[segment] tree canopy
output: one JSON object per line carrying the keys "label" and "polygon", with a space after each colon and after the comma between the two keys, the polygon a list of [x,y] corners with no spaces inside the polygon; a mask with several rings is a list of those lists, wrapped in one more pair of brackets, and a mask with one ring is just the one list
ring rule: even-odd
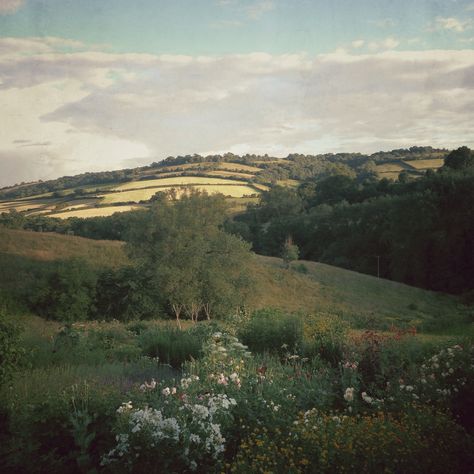
{"label": "tree canopy", "polygon": [[249,245],[238,237],[226,233],[222,228],[226,215],[226,206],[224,197],[219,195],[212,196],[196,191],[192,191],[175,201],[169,193],[160,194],[150,210],[142,214],[130,237],[128,249],[137,266],[150,277],[151,286],[157,302],[172,310],[178,322],[183,314],[195,321],[200,317],[223,316],[245,302],[245,296],[250,286],[248,267],[251,256]]}

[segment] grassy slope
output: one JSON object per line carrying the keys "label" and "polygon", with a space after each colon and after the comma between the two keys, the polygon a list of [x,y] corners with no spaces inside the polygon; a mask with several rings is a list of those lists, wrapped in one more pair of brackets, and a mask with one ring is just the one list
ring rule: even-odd
{"label": "grassy slope", "polygon": [[[303,274],[293,270],[284,269],[279,258],[256,256],[253,263],[252,274],[256,280],[255,291],[250,303],[253,308],[274,307],[289,311],[320,312],[338,314],[352,322],[354,326],[367,327],[371,325],[388,328],[392,323],[396,326],[426,324],[434,319],[453,318],[462,314],[465,310],[455,297],[429,291],[315,262],[303,262],[309,273]],[[24,231],[14,231],[0,228],[0,262],[7,266],[11,256],[47,261],[76,257],[83,257],[98,266],[122,265],[127,262],[122,243],[116,242],[91,240],[78,237],[46,233],[42,234]]]}
{"label": "grassy slope", "polygon": [[102,241],[87,239],[75,236],[69,236],[51,233],[40,233],[18,230],[11,230],[0,227],[0,254],[4,254],[46,261],[79,257],[85,258],[97,267],[122,265],[126,260],[123,250],[123,243],[114,241]]}

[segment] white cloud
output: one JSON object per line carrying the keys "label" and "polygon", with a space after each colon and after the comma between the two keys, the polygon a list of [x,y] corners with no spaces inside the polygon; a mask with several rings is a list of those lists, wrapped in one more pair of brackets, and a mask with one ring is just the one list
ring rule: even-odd
{"label": "white cloud", "polygon": [[400,43],[400,41],[395,38],[391,37],[388,37],[383,40],[379,41],[373,41],[368,43],[368,49],[373,52],[375,52],[381,50],[389,50],[394,49],[398,47]]}
{"label": "white cloud", "polygon": [[472,20],[462,20],[452,17],[437,17],[435,20],[435,24],[430,27],[429,30],[434,31],[440,30],[444,30],[453,31],[457,33],[461,33],[468,29],[472,28]]}
{"label": "white cloud", "polygon": [[364,40],[358,39],[360,40],[356,40],[352,41],[351,45],[354,49],[358,49],[364,46],[365,42]]}
{"label": "white cloud", "polygon": [[[213,152],[272,153],[282,156],[292,152],[314,153],[336,151],[354,151],[369,152],[418,144],[448,147],[474,144],[471,125],[474,121],[474,58],[471,51],[405,51],[380,49],[376,54],[351,54],[343,50],[313,57],[304,54],[274,55],[263,53],[206,57],[134,54],[83,51],[60,54],[36,45],[37,53],[22,54],[21,47],[31,52],[31,45],[24,39],[22,45],[9,42],[15,54],[0,54],[0,108],[3,117],[0,132],[0,163],[3,185],[26,179],[42,178],[97,169],[110,169],[161,159],[169,155]],[[394,46],[396,42],[384,40],[386,46]]]}
{"label": "white cloud", "polygon": [[21,8],[24,3],[24,0],[0,0],[0,15],[3,15],[15,13],[17,10]]}
{"label": "white cloud", "polygon": [[474,11],[474,3],[470,3],[472,4],[467,5],[465,9],[467,11]]}

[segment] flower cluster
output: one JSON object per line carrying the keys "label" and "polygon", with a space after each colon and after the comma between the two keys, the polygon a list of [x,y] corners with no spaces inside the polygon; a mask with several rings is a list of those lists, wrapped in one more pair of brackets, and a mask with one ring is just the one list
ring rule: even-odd
{"label": "flower cluster", "polygon": [[[116,437],[116,445],[102,460],[103,465],[114,463],[124,463],[129,466],[139,464],[141,468],[154,459],[155,466],[158,458],[165,464],[161,467],[165,472],[171,465],[178,466],[183,470],[195,470],[201,465],[218,461],[225,449],[225,439],[221,432],[222,424],[231,419],[231,409],[236,405],[236,401],[224,394],[212,395],[207,394],[195,398],[192,403],[178,398],[176,404],[166,404],[158,408],[147,406],[135,408],[131,401],[122,404],[117,411],[119,415],[119,431]],[[167,387],[170,392],[166,396],[172,395],[172,390]]]}

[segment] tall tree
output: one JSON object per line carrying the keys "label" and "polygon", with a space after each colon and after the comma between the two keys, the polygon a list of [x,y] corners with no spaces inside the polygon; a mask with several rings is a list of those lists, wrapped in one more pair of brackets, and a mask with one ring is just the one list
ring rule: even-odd
{"label": "tall tree", "polygon": [[204,193],[192,191],[175,201],[170,193],[158,196],[150,211],[143,213],[140,224],[136,226],[129,243],[130,254],[141,268],[151,276],[157,299],[163,298],[174,314],[179,326],[183,313],[195,322],[203,311],[209,319],[213,313],[220,314],[230,311],[240,302],[245,301],[245,295],[248,287],[247,268],[251,256],[248,245],[239,238],[225,233],[222,228],[226,215],[226,204],[223,196],[210,196]]}

